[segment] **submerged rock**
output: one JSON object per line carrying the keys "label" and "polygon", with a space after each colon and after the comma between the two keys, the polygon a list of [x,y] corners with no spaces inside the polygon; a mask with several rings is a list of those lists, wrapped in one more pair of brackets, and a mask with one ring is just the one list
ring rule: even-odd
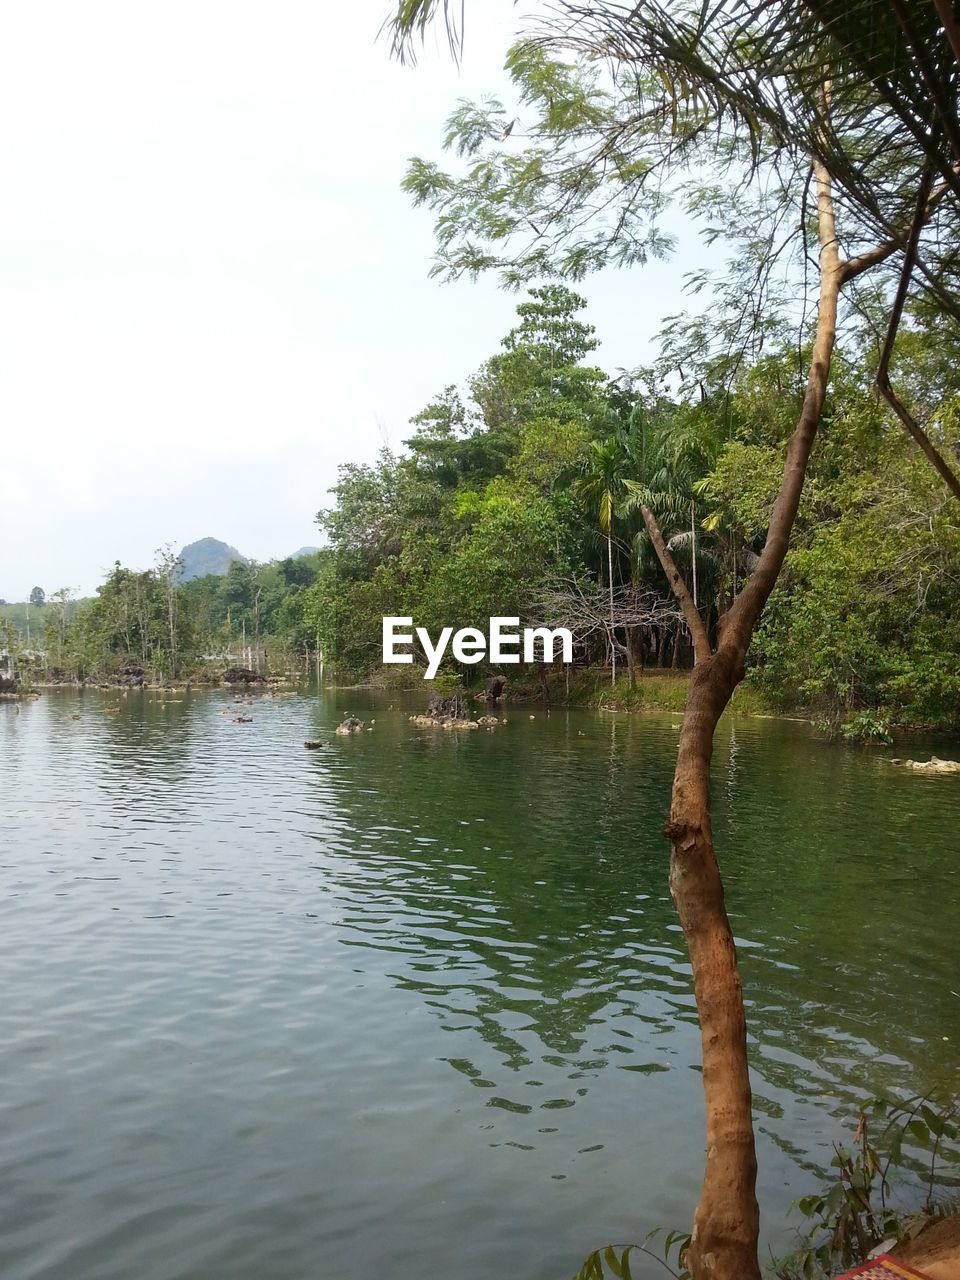
{"label": "submerged rock", "polygon": [[322,740],[304,740],[304,747],[310,750],[314,750],[322,748],[323,744]]}
{"label": "submerged rock", "polygon": [[357,718],[352,716],[348,716],[343,721],[336,729],[335,733],[340,736],[350,736],[362,732],[364,725],[362,721]]}

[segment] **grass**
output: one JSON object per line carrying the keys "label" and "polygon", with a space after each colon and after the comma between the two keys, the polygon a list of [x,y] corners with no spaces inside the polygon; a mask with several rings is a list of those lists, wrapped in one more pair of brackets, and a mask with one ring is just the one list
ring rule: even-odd
{"label": "grass", "polygon": [[[651,668],[638,677],[632,690],[625,675],[611,686],[609,671],[599,668],[578,668],[568,671],[561,665],[546,669],[545,680],[541,682],[539,670],[520,667],[509,679],[505,697],[508,703],[543,702],[546,688],[547,701],[554,706],[577,706],[624,712],[660,712],[680,714],[684,711],[688,695],[690,672]],[[470,698],[482,689],[482,679],[465,686],[457,674],[441,671],[432,682],[425,682],[420,667],[384,667],[358,684],[345,672],[337,683],[342,687],[369,687],[394,692],[422,692],[425,699],[435,693],[445,697],[459,692]],[[726,715],[775,715],[778,709],[747,681],[738,686]]]}
{"label": "grass", "polygon": [[[548,696],[552,703],[627,712],[657,711],[681,714],[686,706],[691,672],[650,670],[637,678],[635,687],[631,689],[627,678],[618,679],[615,685],[611,685],[609,674],[604,670],[588,668],[572,671],[568,681],[563,669],[552,672],[547,677]],[[730,713],[744,715],[772,714],[773,710],[768,701],[748,684],[741,684],[735,692],[729,709]],[[527,678],[510,681],[507,691],[508,701],[539,701],[544,694],[539,680]]]}

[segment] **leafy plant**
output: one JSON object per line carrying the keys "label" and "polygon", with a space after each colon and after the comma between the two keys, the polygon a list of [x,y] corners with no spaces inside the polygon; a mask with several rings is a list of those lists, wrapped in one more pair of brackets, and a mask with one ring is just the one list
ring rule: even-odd
{"label": "leafy plant", "polygon": [[870,712],[865,712],[860,713],[842,727],[841,732],[842,736],[849,741],[856,742],[890,745],[893,741],[889,726],[884,719]]}
{"label": "leafy plant", "polygon": [[[631,1269],[631,1256],[640,1255],[652,1259],[660,1267],[678,1280],[690,1280],[690,1274],[684,1265],[685,1254],[690,1242],[690,1234],[671,1231],[664,1234],[662,1255],[650,1247],[651,1242],[662,1233],[659,1228],[648,1233],[643,1242],[622,1248],[616,1248],[612,1245],[596,1250],[588,1256],[574,1280],[639,1280],[639,1276]],[[676,1265],[671,1265],[671,1258],[675,1258]]]}
{"label": "leafy plant", "polygon": [[[896,1103],[876,1098],[862,1110],[850,1145],[836,1143],[831,1166],[836,1172],[828,1190],[801,1198],[796,1206],[809,1222],[805,1244],[775,1272],[780,1280],[814,1280],[860,1265],[884,1242],[913,1237],[930,1218],[944,1213],[946,1205],[937,1199],[940,1164],[947,1148],[956,1145],[960,1131],[956,1122],[956,1103],[938,1106],[926,1098],[916,1098]],[[897,1167],[922,1178],[922,1204],[910,1213],[892,1203],[890,1173]]]}

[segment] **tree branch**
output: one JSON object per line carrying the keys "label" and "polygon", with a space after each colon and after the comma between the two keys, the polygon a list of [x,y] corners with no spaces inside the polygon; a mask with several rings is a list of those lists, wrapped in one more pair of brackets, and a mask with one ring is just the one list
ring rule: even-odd
{"label": "tree branch", "polygon": [[692,638],[696,662],[702,663],[712,656],[712,650],[706,628],[671,554],[667,547],[655,516],[650,508],[644,504],[640,504],[640,510],[653,546],[673,592],[681,608]]}
{"label": "tree branch", "polygon": [[960,67],[960,28],[950,0],[932,0],[942,23],[957,62]]}
{"label": "tree branch", "polygon": [[919,188],[915,215],[906,244],[902,269],[876,377],[876,381],[882,395],[956,498],[960,501],[960,479],[912,414],[908,410],[894,390],[889,377],[889,366],[901,320],[916,258],[921,230],[927,217],[928,198],[933,172],[928,168],[924,175]]}
{"label": "tree branch", "polygon": [[839,293],[842,281],[842,265],[838,253],[834,207],[830,175],[820,160],[814,160],[817,191],[818,231],[820,246],[820,292],[817,325],[806,389],[798,423],[788,443],[782,481],[771,515],[765,544],[756,567],[721,622],[720,649],[732,648],[741,667],[757,620],[775,584],[786,555],[804,484],[807,464],[822,414],[836,334]]}
{"label": "tree branch", "polygon": [[[876,247],[844,262],[841,266],[842,280],[844,284],[870,268],[883,262],[908,243],[916,225],[916,217],[910,226]],[[918,212],[921,216],[920,229],[928,221],[951,188],[944,182],[931,194],[929,179],[921,187],[921,196],[918,200]]]}

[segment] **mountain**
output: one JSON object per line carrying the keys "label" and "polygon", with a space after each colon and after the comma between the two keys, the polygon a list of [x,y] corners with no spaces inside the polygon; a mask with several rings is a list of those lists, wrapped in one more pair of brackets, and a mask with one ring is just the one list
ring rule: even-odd
{"label": "mountain", "polygon": [[319,553],[320,548],[315,546],[303,546],[289,556],[288,558],[294,560]]}
{"label": "mountain", "polygon": [[179,554],[181,565],[179,580],[184,582],[209,575],[222,576],[226,575],[232,562],[237,561],[246,562],[246,558],[233,547],[217,539],[208,537],[194,542],[184,547]]}

